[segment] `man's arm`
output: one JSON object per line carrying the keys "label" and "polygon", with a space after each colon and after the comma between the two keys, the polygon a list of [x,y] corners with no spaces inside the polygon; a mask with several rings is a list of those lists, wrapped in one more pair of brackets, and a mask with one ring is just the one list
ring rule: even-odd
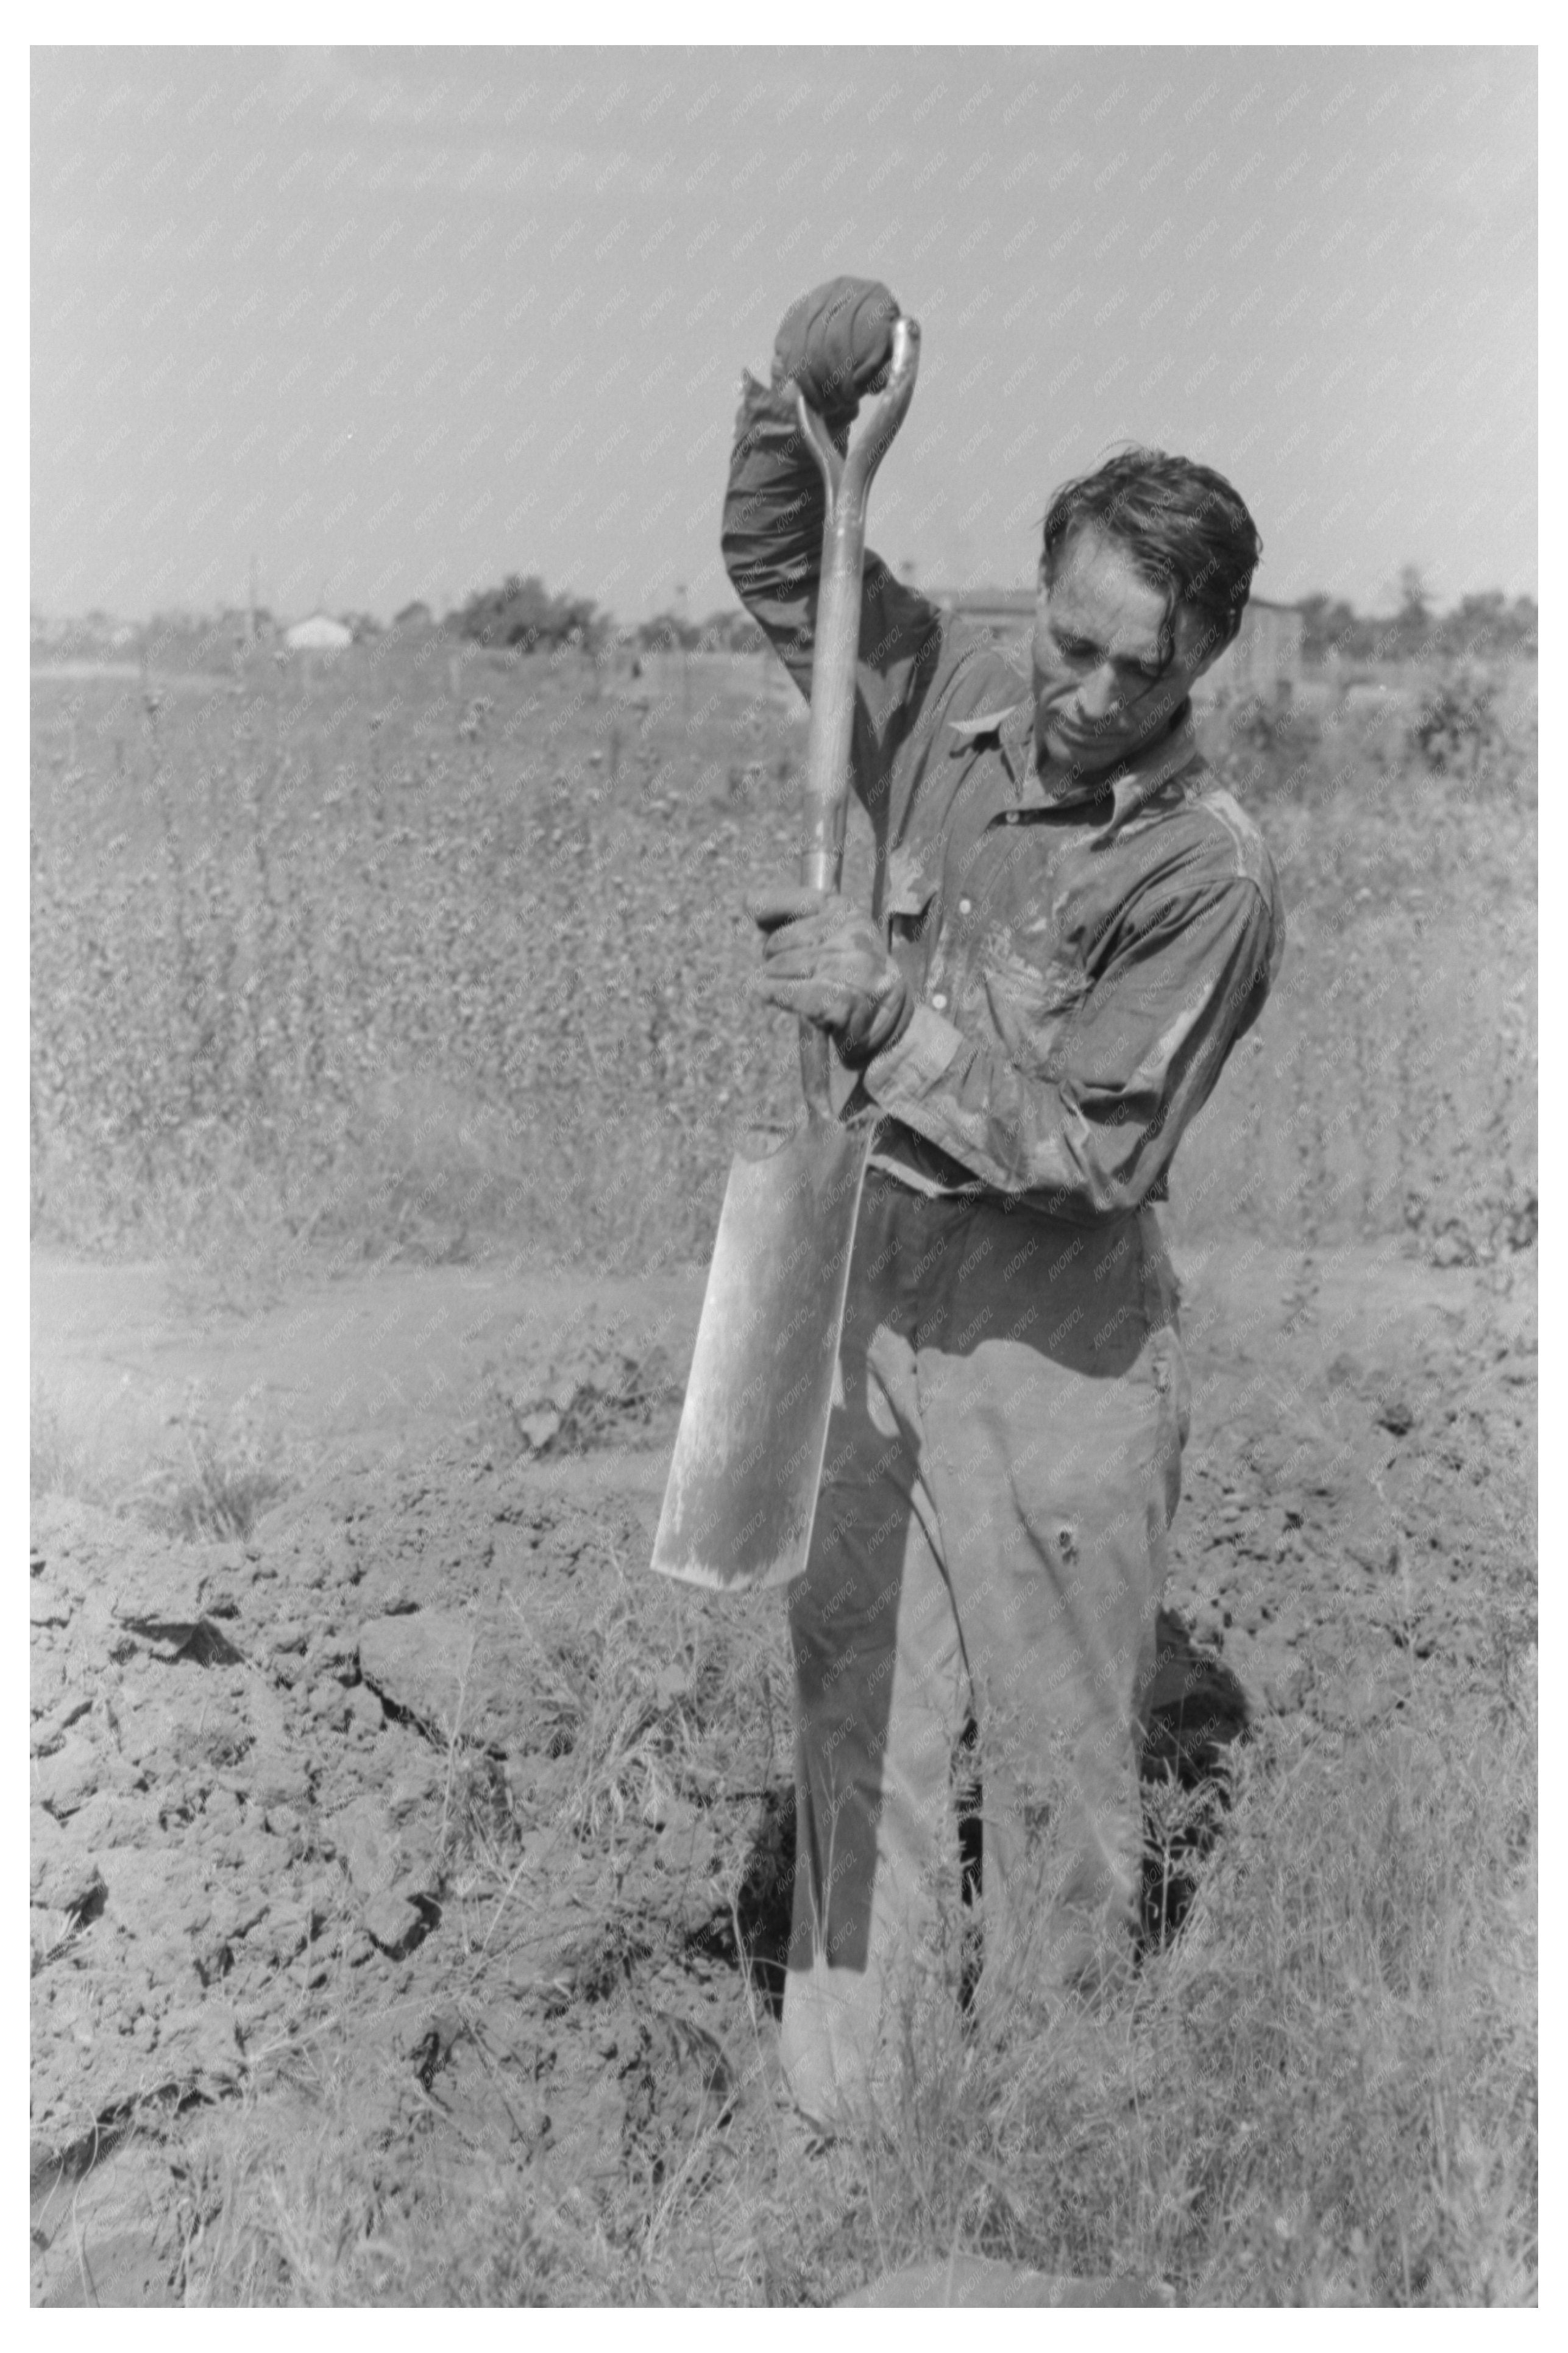
{"label": "man's arm", "polygon": [[1279,904],[1248,879],[1177,884],[1163,900],[1137,912],[1075,1017],[1058,1032],[1040,1076],[1021,1070],[996,1049],[968,1038],[928,1005],[919,1005],[896,1041],[860,1071],[861,1083],[873,1102],[1002,1192],[1040,1194],[1059,1216],[1079,1220],[1127,1211],[1142,1204],[1165,1171],[1184,1129],[1211,1093],[1231,1048],[1258,1017],[1283,948]]}
{"label": "man's arm", "polygon": [[[860,391],[869,388],[889,345],[894,298],[870,281],[838,279],[793,306],[779,332],[772,387],[745,376],[721,531],[726,569],[741,600],[762,627],[804,693],[809,697],[825,512],[821,475],[781,384],[793,375],[822,411],[841,445]],[[898,580],[869,550],[865,558],[853,757],[857,791],[868,802],[923,708],[943,667],[943,627],[938,608]]]}
{"label": "man's arm", "polygon": [[[743,605],[765,631],[804,694],[809,694],[825,514],[823,480],[786,396],[747,375],[743,382],[721,527],[721,549],[727,572]],[[868,548],[863,576],[860,665],[890,687],[907,681],[922,646],[940,640],[941,615],[930,602],[898,582],[879,557]]]}

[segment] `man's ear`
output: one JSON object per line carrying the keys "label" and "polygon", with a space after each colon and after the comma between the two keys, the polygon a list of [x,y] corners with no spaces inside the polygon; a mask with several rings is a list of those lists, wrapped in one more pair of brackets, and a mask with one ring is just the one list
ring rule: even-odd
{"label": "man's ear", "polygon": [[1178,616],[1179,647],[1183,666],[1190,684],[1206,673],[1235,640],[1236,632],[1226,633],[1218,618],[1188,607]]}

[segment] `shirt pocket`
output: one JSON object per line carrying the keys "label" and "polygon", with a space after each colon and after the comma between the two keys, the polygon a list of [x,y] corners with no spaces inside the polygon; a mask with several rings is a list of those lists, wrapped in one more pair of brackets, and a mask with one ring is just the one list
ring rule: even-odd
{"label": "shirt pocket", "polygon": [[992,939],[979,952],[977,976],[990,1020],[1009,1060],[1033,1076],[1051,1076],[1066,1035],[1083,1005],[1089,987],[1088,976],[1074,958],[1060,952],[1037,964],[1000,939]]}

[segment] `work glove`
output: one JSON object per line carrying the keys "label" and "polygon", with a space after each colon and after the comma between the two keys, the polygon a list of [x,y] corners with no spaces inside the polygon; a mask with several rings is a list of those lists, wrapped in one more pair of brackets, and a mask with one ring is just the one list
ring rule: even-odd
{"label": "work glove", "polygon": [[800,298],[784,316],[775,342],[772,380],[776,386],[792,378],[808,403],[832,426],[845,426],[855,417],[862,395],[883,388],[891,359],[893,326],[900,314],[895,298],[881,282],[839,276]]}
{"label": "work glove", "polygon": [[782,883],[748,897],[746,909],[764,934],[763,965],[752,987],[763,1001],[829,1032],[845,1066],[859,1070],[900,1038],[913,1015],[915,997],[870,916],[836,894]]}

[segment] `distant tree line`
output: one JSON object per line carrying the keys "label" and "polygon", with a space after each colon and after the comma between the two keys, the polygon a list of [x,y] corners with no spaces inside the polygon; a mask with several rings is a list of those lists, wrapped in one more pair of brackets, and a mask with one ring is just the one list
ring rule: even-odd
{"label": "distant tree line", "polygon": [[688,650],[757,651],[764,642],[759,628],[740,608],[716,613],[700,624],[668,609],[626,630],[590,599],[569,594],[551,595],[540,576],[513,575],[498,586],[477,591],[444,624],[448,631],[484,645],[529,651],[573,647],[596,655],[613,641],[633,646],[640,652]]}
{"label": "distant tree line", "polygon": [[[395,627],[427,626],[487,647],[529,651],[574,649],[600,659],[616,646],[641,653],[690,651],[758,652],[766,641],[756,623],[738,607],[715,612],[700,622],[668,609],[626,628],[588,597],[550,592],[540,576],[511,574],[500,586],[476,591],[437,625],[423,602],[404,607]],[[1436,611],[1418,567],[1407,565],[1400,575],[1400,607],[1392,617],[1359,614],[1348,600],[1318,591],[1298,600],[1304,617],[1303,654],[1307,661],[1484,660],[1538,653],[1538,610],[1535,597],[1508,599],[1500,590],[1467,595],[1447,613]],[[170,666],[181,661],[194,668],[222,666],[254,635],[260,644],[276,643],[280,628],[271,614],[259,608],[253,617],[231,607],[215,617],[172,612],[133,628],[99,611],[74,621],[49,622],[35,613],[31,631],[34,659],[119,654]],[[341,616],[362,641],[382,634],[374,616],[356,611]]]}
{"label": "distant tree line", "polygon": [[447,617],[447,628],[456,634],[487,647],[531,651],[571,646],[595,652],[611,625],[591,599],[568,594],[552,595],[539,576],[511,574],[499,586],[474,592],[458,612]]}
{"label": "distant tree line", "polygon": [[1400,609],[1390,618],[1359,615],[1348,601],[1318,591],[1299,600],[1304,617],[1303,656],[1310,662],[1321,663],[1334,656],[1352,660],[1489,659],[1510,655],[1534,657],[1538,654],[1538,606],[1528,595],[1509,601],[1500,590],[1468,594],[1446,614],[1436,612],[1418,567],[1407,565],[1400,575]]}

